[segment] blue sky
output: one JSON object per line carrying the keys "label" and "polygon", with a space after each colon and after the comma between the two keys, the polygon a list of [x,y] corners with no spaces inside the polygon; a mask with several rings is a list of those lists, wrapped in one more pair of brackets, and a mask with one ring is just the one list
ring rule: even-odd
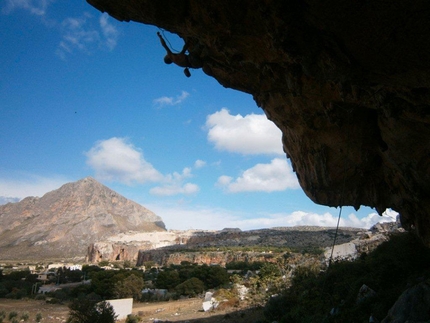
{"label": "blue sky", "polygon": [[[40,196],[68,182],[91,176],[124,196],[145,206],[163,218],[168,229],[221,229],[227,227],[238,227],[244,230],[280,226],[307,225],[335,226],[339,210],[317,205],[304,195],[282,150],[281,133],[265,116],[248,94],[225,88],[200,70],[192,70],[190,79],[185,77],[181,68],[163,63],[165,53],[156,35],[158,28],[141,24],[120,22],[96,10],[84,1],[74,2],[72,7],[64,1],[44,0],[6,0],[1,2],[0,85],[0,197]],[[367,227],[383,219],[370,208],[362,208],[358,211],[344,207],[341,225]],[[182,43],[177,36],[164,32],[173,49],[182,49]],[[391,219],[394,212],[388,212],[385,219]]]}

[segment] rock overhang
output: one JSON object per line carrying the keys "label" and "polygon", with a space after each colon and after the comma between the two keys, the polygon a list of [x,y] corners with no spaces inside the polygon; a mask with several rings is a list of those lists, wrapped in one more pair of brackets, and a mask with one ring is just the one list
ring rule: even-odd
{"label": "rock overhang", "polygon": [[428,18],[430,3],[425,0],[410,2],[398,0],[387,2],[383,0],[346,2],[339,0],[320,1],[312,0],[240,0],[178,1],[122,0],[87,0],[91,5],[121,21],[133,21],[157,26],[179,35],[189,44],[189,51],[203,62],[203,71],[224,86],[251,94],[266,114],[282,131],[284,150],[298,176],[302,188],[314,202],[330,206],[351,205],[357,208],[363,205],[373,207],[380,212],[391,207],[400,213],[404,227],[416,230],[426,243],[430,246],[430,218],[427,211],[430,206],[430,55],[430,24]]}

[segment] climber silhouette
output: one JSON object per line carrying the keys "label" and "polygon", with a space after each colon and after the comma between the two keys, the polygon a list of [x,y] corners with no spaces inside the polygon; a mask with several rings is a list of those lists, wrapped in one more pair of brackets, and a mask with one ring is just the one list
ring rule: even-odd
{"label": "climber silhouette", "polygon": [[174,63],[179,66],[184,68],[184,74],[188,77],[192,76],[188,68],[201,68],[202,66],[201,62],[196,58],[191,55],[184,54],[188,50],[188,45],[189,44],[185,43],[183,49],[178,53],[173,53],[167,45],[165,41],[159,32],[157,32],[158,37],[160,38],[160,42],[167,52],[166,56],[164,57],[164,61],[166,64],[170,64]]}

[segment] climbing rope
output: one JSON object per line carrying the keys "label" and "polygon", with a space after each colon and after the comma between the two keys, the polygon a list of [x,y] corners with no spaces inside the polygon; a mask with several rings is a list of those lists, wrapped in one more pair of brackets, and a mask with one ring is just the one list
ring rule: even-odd
{"label": "climbing rope", "polygon": [[339,211],[339,213],[337,223],[334,239],[331,252],[331,255],[330,255],[328,267],[330,267],[333,259],[333,255],[336,242],[338,234],[340,221],[342,212],[342,206],[341,204]]}

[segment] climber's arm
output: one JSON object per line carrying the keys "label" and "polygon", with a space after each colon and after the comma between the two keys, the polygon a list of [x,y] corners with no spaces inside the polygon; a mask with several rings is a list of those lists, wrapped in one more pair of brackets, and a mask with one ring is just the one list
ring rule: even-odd
{"label": "climber's arm", "polygon": [[167,45],[165,41],[161,35],[160,32],[157,32],[157,34],[159,38],[162,45],[169,54],[171,54],[172,53],[170,49]]}

